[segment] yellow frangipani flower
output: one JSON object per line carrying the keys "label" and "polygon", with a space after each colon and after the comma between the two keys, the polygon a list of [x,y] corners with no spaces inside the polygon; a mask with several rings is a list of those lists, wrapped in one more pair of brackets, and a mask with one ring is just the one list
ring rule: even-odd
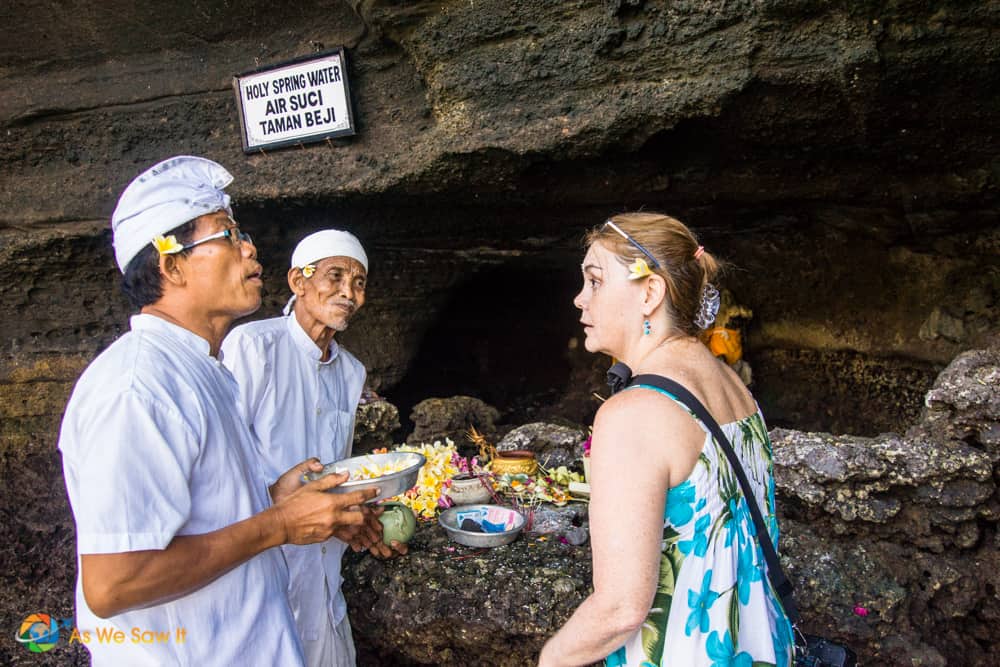
{"label": "yellow frangipani flower", "polygon": [[378,464],[371,462],[362,464],[357,469],[353,471],[350,478],[352,481],[373,479],[396,472],[403,470],[407,465],[406,460],[398,460],[393,463]]}
{"label": "yellow frangipani flower", "polygon": [[437,440],[434,444],[402,445],[396,448],[397,451],[405,451],[416,452],[424,455],[427,461],[420,471],[415,488],[396,499],[409,507],[419,518],[430,519],[435,518],[440,507],[439,502],[445,486],[445,482],[460,472],[453,462],[456,451],[454,444],[450,439],[446,439],[446,445]]}
{"label": "yellow frangipani flower", "polygon": [[164,237],[163,235],[159,235],[152,238],[152,243],[160,255],[174,254],[182,251],[183,247],[176,239],[174,235]]}
{"label": "yellow frangipani flower", "polygon": [[650,268],[645,260],[641,258],[637,258],[629,267],[629,280],[637,280],[653,274],[653,272]]}
{"label": "yellow frangipani flower", "polygon": [[301,270],[305,278],[309,278],[314,274],[316,269],[315,265],[307,264]]}

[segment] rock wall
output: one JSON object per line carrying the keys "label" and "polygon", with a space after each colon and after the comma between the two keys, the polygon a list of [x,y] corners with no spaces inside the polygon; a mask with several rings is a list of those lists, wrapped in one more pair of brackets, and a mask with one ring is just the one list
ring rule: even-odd
{"label": "rock wall", "polygon": [[[1000,640],[995,623],[1000,614],[1000,496],[1000,348],[995,344],[989,349],[963,353],[940,375],[926,397],[924,414],[904,435],[886,434],[869,440],[785,431],[772,432],[775,447],[776,481],[782,489],[784,517],[791,530],[784,548],[794,563],[790,569],[799,586],[798,594],[816,626],[833,628],[866,644],[886,664],[985,665],[994,663]],[[864,608],[866,616],[857,615],[855,607]]]}
{"label": "rock wall", "polygon": [[[734,261],[729,287],[757,313],[747,339],[762,401],[779,425],[866,434],[901,428],[915,417],[915,403],[949,359],[997,327],[998,264],[996,126],[1000,48],[991,37],[999,18],[991,4],[891,2],[505,2],[298,2],[294,11],[263,3],[203,2],[195,10],[80,0],[55,21],[47,4],[29,0],[10,10],[0,51],[0,127],[6,149],[0,157],[0,317],[6,322],[3,364],[21,369],[7,392],[37,393],[29,370],[71,353],[91,357],[124,328],[126,310],[118,294],[105,225],[119,190],[139,170],[170,154],[195,153],[218,159],[233,172],[237,214],[260,243],[271,296],[259,316],[273,315],[284,299],[283,268],[296,239],[322,225],[348,225],[370,246],[374,297],[347,340],[366,363],[380,390],[399,386],[402,411],[429,395],[450,395],[485,384],[518,356],[503,349],[512,332],[531,332],[551,360],[578,331],[571,306],[580,233],[615,210],[639,207],[668,209],[697,227],[709,248]],[[231,85],[232,74],[342,45],[346,47],[359,134],[330,143],[243,155]],[[506,408],[545,385],[568,383],[575,370],[564,364],[559,372],[501,379],[509,395],[483,397]],[[0,453],[51,440],[50,433],[4,408],[7,430],[32,436],[0,447]],[[427,371],[451,349],[494,360],[480,371],[456,364],[438,375]],[[55,388],[32,413],[51,423],[66,392]],[[549,277],[550,292],[544,293],[510,276]],[[525,298],[532,308],[521,326],[509,326]],[[478,330],[451,326],[457,315],[484,323]],[[511,304],[506,311],[480,310],[480,302]],[[440,389],[420,385],[430,375],[446,378]],[[419,359],[438,340],[440,352]],[[474,302],[454,304],[460,292]]]}
{"label": "rock wall", "polygon": [[[347,226],[370,248],[372,298],[342,340],[367,364],[374,387],[399,403],[403,420],[422,398],[467,393],[497,405],[510,425],[551,416],[586,422],[606,361],[580,354],[573,299],[582,232],[614,211],[642,207],[669,211],[694,225],[708,248],[734,262],[726,284],[756,314],[746,334],[757,394],[773,426],[867,436],[903,429],[917,417],[921,398],[948,361],[1000,329],[1000,231],[997,218],[998,11],[992,3],[629,0],[544,3],[528,0],[354,1],[275,3],[210,0],[188,7],[80,0],[61,5],[25,0],[5,9],[0,47],[0,289],[0,461],[4,614],[19,614],[25,605],[66,614],[72,578],[72,530],[54,448],[62,407],[81,368],[127,327],[128,309],[119,295],[106,224],[119,191],[138,171],[171,154],[190,153],[218,159],[233,172],[237,216],[257,240],[268,273],[263,317],[276,314],[285,300],[284,266],[297,239],[322,226]],[[241,150],[232,74],[343,45],[346,49],[359,134],[329,143],[245,155]]]}

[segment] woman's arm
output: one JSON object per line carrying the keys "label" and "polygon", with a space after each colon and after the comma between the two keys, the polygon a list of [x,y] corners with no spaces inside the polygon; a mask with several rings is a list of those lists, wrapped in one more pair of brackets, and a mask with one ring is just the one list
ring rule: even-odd
{"label": "woman's arm", "polygon": [[659,573],[665,497],[672,482],[683,481],[673,471],[681,471],[685,478],[694,466],[704,434],[685,413],[666,405],[672,402],[651,392],[632,390],[618,395],[603,405],[595,420],[591,453],[591,500],[589,514],[593,560],[593,593],[585,600],[559,632],[546,643],[539,660],[540,667],[590,664],[601,660],[621,647],[642,625],[652,605]]}

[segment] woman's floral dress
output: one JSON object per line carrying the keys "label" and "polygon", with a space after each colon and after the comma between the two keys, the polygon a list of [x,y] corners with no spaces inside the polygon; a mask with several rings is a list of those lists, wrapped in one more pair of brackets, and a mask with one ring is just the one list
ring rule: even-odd
{"label": "woman's floral dress", "polygon": [[[676,665],[684,667],[711,666],[757,667],[767,665],[785,667],[792,661],[792,627],[766,576],[766,565],[746,501],[725,454],[699,419],[707,438],[690,478],[667,492],[663,529],[660,575],[653,606],[640,630],[605,661],[609,667],[624,665],[639,667]],[[772,449],[760,409],[755,415],[721,426],[742,463],[773,542],[778,543],[778,529],[775,513]],[[633,385],[656,391],[677,401],[670,393],[649,385]]]}

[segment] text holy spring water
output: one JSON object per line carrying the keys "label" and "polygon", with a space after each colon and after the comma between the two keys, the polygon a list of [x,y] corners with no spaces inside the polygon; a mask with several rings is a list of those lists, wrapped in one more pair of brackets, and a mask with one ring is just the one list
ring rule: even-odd
{"label": "text holy spring water", "polygon": [[247,84],[244,89],[244,94],[247,100],[266,100],[265,119],[257,121],[263,135],[270,135],[304,128],[320,127],[333,124],[337,121],[335,110],[332,106],[325,106],[323,92],[319,87],[324,85],[341,82],[341,71],[339,65],[329,65],[307,72],[287,75],[270,80]]}

